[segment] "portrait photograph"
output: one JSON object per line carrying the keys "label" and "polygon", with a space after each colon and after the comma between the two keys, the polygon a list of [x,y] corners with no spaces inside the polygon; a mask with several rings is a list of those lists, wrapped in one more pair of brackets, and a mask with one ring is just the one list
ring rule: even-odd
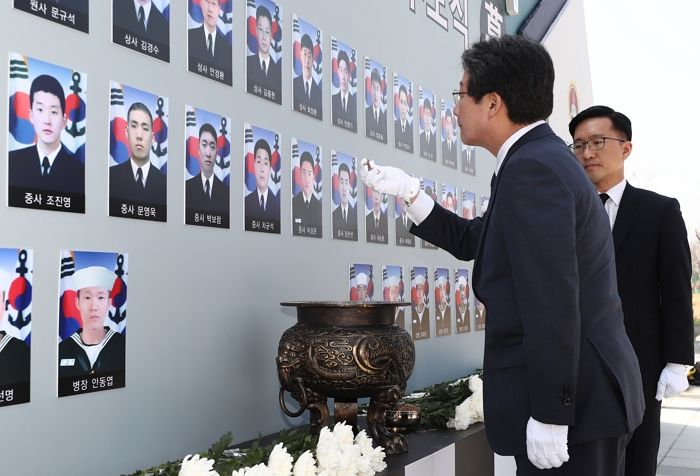
{"label": "portrait photograph", "polygon": [[468,219],[473,219],[477,217],[476,200],[476,194],[470,191],[464,190],[462,193],[462,217]]}
{"label": "portrait photograph", "polygon": [[419,89],[419,114],[420,118],[419,125],[419,152],[420,156],[432,161],[437,161],[437,145],[436,130],[437,118],[436,97],[429,91],[421,87]]}
{"label": "portrait photograph", "polygon": [[31,0],[13,0],[14,8],[31,14],[39,17],[85,33],[89,33],[89,0],[45,0],[41,1]]}
{"label": "portrait photograph", "polygon": [[292,234],[296,236],[322,238],[322,201],[322,150],[320,146],[295,138],[291,138],[291,149],[292,171],[291,177],[292,223]]}
{"label": "portrait photograph", "polygon": [[366,137],[387,144],[387,76],[386,68],[382,65],[369,57],[365,57],[365,71],[364,75],[365,95],[365,119]]}
{"label": "portrait photograph", "polygon": [[373,301],[374,290],[373,277],[373,266],[369,264],[351,264],[349,268],[349,300],[353,302],[368,302]]}
{"label": "portrait photograph", "polygon": [[168,98],[136,89],[111,80],[110,89],[109,197],[109,215],[115,217],[165,222],[167,218],[166,200],[167,196],[168,124]]}
{"label": "portrait photograph", "polygon": [[332,70],[331,92],[332,114],[332,123],[336,126],[357,133],[357,61],[355,49],[331,36]]}
{"label": "portrait photograph", "polygon": [[468,269],[464,268],[455,268],[454,273],[455,281],[455,292],[454,294],[456,310],[456,333],[466,333],[471,331],[471,313],[469,275]]}
{"label": "portrait photograph", "polygon": [[485,195],[481,195],[480,198],[480,214],[479,216],[483,217],[485,214],[487,212],[490,198],[490,196]]}
{"label": "portrait photograph", "polygon": [[[404,294],[403,267],[399,265],[384,265],[382,268],[382,274],[383,300],[389,302],[404,302]],[[394,324],[406,330],[405,313],[405,306],[397,306],[395,310],[395,320]]]}
{"label": "portrait photograph", "polygon": [[472,176],[476,176],[475,160],[476,158],[475,147],[464,144],[461,145],[462,172]]}
{"label": "portrait photograph", "polygon": [[188,0],[188,70],[199,75],[230,86],[233,84],[232,58],[233,18],[233,0]]}
{"label": "portrait photograph", "polygon": [[451,100],[445,99],[441,99],[441,137],[442,159],[442,164],[453,169],[457,168],[458,149],[461,143],[459,136],[457,120],[454,114],[454,104]]}
{"label": "portrait photograph", "polygon": [[0,248],[0,327],[0,407],[30,402],[30,370],[32,303],[33,267],[33,251],[28,249]]}
{"label": "portrait photograph", "polygon": [[293,14],[293,77],[292,81],[293,91],[293,109],[306,115],[319,120],[323,119],[322,96],[323,80],[322,53],[323,49],[322,36],[322,31],[315,26]]}
{"label": "portrait photograph", "polygon": [[8,109],[8,134],[7,138],[8,156],[8,206],[14,207],[78,213],[85,213],[85,163],[87,88],[87,77],[85,73],[55,65],[11,52],[9,56]]}
{"label": "portrait photograph", "polygon": [[62,397],[125,387],[125,355],[126,349],[128,258],[126,253],[64,250],[60,254],[60,272],[58,314],[58,396]]}
{"label": "portrait photograph", "polygon": [[429,291],[428,268],[421,266],[412,266],[411,270],[411,335],[414,340],[430,339],[431,331],[429,306]]}
{"label": "portrait photograph", "polygon": [[248,124],[244,124],[244,227],[246,231],[280,234],[280,209],[281,165],[282,159],[280,149],[281,138],[276,132]]}
{"label": "portrait photograph", "polygon": [[166,62],[170,62],[170,0],[112,0],[112,39],[114,43],[140,53]]}
{"label": "portrait photograph", "polygon": [[347,154],[331,150],[332,172],[332,217],[333,239],[352,241],[358,241],[358,228],[357,205],[358,199],[356,165],[356,158]]}
{"label": "portrait photograph", "polygon": [[393,95],[394,113],[394,130],[395,148],[412,154],[414,150],[413,115],[413,82],[404,77],[394,73],[393,78],[394,91]]}
{"label": "portrait photograph", "polygon": [[282,68],[282,7],[270,0],[248,0],[247,4],[246,67],[246,88],[247,92],[277,104],[282,104],[281,72]]}
{"label": "portrait photograph", "polygon": [[415,247],[415,237],[409,232],[410,228],[413,223],[408,217],[407,212],[407,204],[399,197],[394,197],[395,219],[395,244],[398,246],[411,247]]}
{"label": "portrait photograph", "polygon": [[439,337],[451,334],[451,308],[450,285],[450,272],[449,268],[440,267],[436,267],[434,271],[435,287],[435,335]]}
{"label": "portrait photograph", "polygon": [[[437,191],[437,183],[433,180],[426,178],[420,178],[420,184],[421,190],[423,190],[433,201],[438,202]],[[421,238],[421,248],[426,249],[438,249],[438,247],[427,241]]]}
{"label": "portrait photograph", "polygon": [[230,176],[231,154],[231,118],[185,105],[185,172],[184,176],[185,196],[185,223],[191,225],[225,228],[230,227]]}
{"label": "portrait photograph", "polygon": [[480,331],[485,330],[485,322],[486,312],[484,304],[479,301],[479,300],[475,298],[475,330]]}
{"label": "portrait photograph", "polygon": [[455,186],[447,184],[442,184],[442,191],[441,204],[445,209],[457,214],[458,199],[457,190]]}
{"label": "portrait photograph", "polygon": [[369,243],[388,244],[388,222],[389,196],[375,191],[370,186],[365,186],[365,221],[366,241]]}

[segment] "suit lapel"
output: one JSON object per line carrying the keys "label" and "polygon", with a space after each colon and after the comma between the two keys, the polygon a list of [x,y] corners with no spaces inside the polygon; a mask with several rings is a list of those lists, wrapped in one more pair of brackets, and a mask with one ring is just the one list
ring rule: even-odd
{"label": "suit lapel", "polygon": [[627,183],[621,199],[619,208],[615,220],[613,228],[613,238],[616,254],[628,236],[641,210],[639,203],[639,195],[637,189],[630,184]]}

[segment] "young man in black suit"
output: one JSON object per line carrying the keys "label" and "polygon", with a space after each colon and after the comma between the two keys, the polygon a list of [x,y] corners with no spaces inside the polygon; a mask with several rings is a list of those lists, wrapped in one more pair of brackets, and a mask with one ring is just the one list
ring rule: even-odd
{"label": "young man in black suit", "polygon": [[626,476],[652,476],[656,474],[657,458],[660,441],[660,422],[661,400],[678,394],[688,387],[685,364],[692,365],[694,360],[691,276],[691,261],[686,228],[677,200],[632,186],[624,177],[624,164],[632,150],[632,126],[628,117],[606,106],[593,106],[581,112],[570,121],[569,129],[574,141],[571,147],[598,192],[608,216],[614,242],[618,289],[621,300],[626,330],[637,355],[641,371],[646,407],[642,423],[635,431],[626,449]]}
{"label": "young man in black suit", "polygon": [[395,147],[410,153],[413,153],[413,124],[408,122],[408,95],[406,87],[402,84],[399,88],[399,118],[395,120]]}
{"label": "young man in black suit", "polygon": [[357,208],[349,203],[351,190],[350,179],[350,168],[344,163],[340,163],[338,170],[338,183],[340,202],[339,206],[333,211],[332,216],[333,238],[357,241]]}
{"label": "young man in black suit", "polygon": [[366,215],[366,225],[365,229],[366,233],[366,241],[368,242],[386,244],[388,243],[388,221],[386,212],[382,211],[381,206],[382,194],[372,191],[370,187],[370,193],[372,197],[372,209],[370,213]]}
{"label": "young man in black suit", "polygon": [[131,33],[137,35],[143,39],[156,43],[165,44],[169,43],[169,23],[151,0],[114,0],[113,7],[113,20],[116,27]]}
{"label": "young man in black suit", "polygon": [[340,50],[337,56],[339,84],[339,92],[332,96],[332,106],[333,124],[340,127],[351,130],[354,132],[357,130],[357,111],[356,94],[352,94],[349,89],[350,83],[350,59],[345,51]]}
{"label": "young man in black suit", "polygon": [[[316,182],[314,170],[314,161],[312,155],[306,151],[301,154],[300,159],[301,191],[293,197],[292,202],[293,228],[295,235],[313,236],[322,237],[322,216],[321,203],[313,193],[313,189]],[[298,233],[300,226],[305,231],[302,233]]]}
{"label": "young man in black suit", "polygon": [[399,199],[400,203],[400,212],[395,220],[396,236],[396,246],[403,246],[414,247],[414,237],[409,231],[412,224],[406,213],[406,203]]}
{"label": "young man in black suit", "polygon": [[313,44],[309,35],[304,34],[301,39],[301,56],[302,74],[293,80],[293,90],[294,106],[295,110],[299,111],[318,119],[322,119],[322,110],[321,87],[313,78]]}
{"label": "young man in black suit", "polygon": [[269,182],[271,174],[271,150],[266,140],[260,139],[254,144],[254,171],[256,183],[256,188],[246,196],[244,201],[246,224],[247,230],[253,221],[259,220],[273,225],[274,230],[264,230],[279,233],[280,209],[279,200],[279,196],[274,194],[269,188]]}
{"label": "young man in black suit", "polygon": [[371,84],[371,90],[372,104],[366,108],[366,136],[380,142],[387,143],[387,125],[386,112],[381,110],[382,98],[381,84],[382,80],[378,70],[374,68],[370,72]]}
{"label": "young man in black suit", "polygon": [[435,135],[432,131],[433,124],[432,105],[429,99],[427,98],[423,100],[424,122],[424,131],[420,135],[420,143],[419,150],[420,156],[436,162],[436,139]]}
{"label": "young man in black suit", "polygon": [[457,152],[458,146],[454,132],[454,124],[452,112],[450,109],[446,109],[444,120],[445,120],[446,136],[442,146],[442,164],[453,168],[457,168]]}
{"label": "young man in black suit", "polygon": [[268,9],[260,5],[256,11],[256,28],[258,48],[258,53],[247,56],[247,92],[260,96],[277,103],[281,104],[282,99],[281,92],[281,65],[271,57],[270,52],[272,37],[272,18]]}
{"label": "young man in black suit", "polygon": [[189,71],[196,72],[198,63],[219,69],[224,72],[224,82],[232,85],[232,47],[217,28],[217,24],[221,9],[219,0],[201,0],[200,4],[203,17],[202,26],[188,30],[188,43]]}
{"label": "young man in black suit", "polygon": [[488,211],[483,218],[466,220],[436,204],[420,188],[418,180],[393,167],[386,167],[362,160],[361,175],[375,189],[399,196],[411,204],[407,210],[414,223],[410,231],[464,260],[474,259],[473,289],[477,299],[485,304],[488,315],[484,353],[484,409],[487,437],[495,453],[515,456],[519,476],[551,474],[546,469],[557,468],[556,475],[620,476],[624,471],[624,450],[630,434],[641,422],[645,407],[638,361],[625,330],[615,274],[614,250],[607,217],[590,181],[566,145],[545,122],[553,107],[554,66],[544,46],[522,36],[508,36],[476,43],[462,54],[463,75],[455,108],[463,143],[484,147],[497,158]]}
{"label": "young man in black suit", "polygon": [[206,212],[229,213],[229,188],[213,173],[217,156],[217,133],[211,124],[205,123],[199,129],[199,153],[201,165],[201,172],[195,176],[187,180],[185,186],[185,199],[186,209],[195,212]]}
{"label": "young man in black suit", "polygon": [[30,104],[29,117],[34,129],[37,140],[36,144],[9,152],[9,186],[40,191],[84,194],[84,165],[61,143],[61,133],[65,129],[67,120],[65,113],[65,97],[63,87],[54,77],[47,75],[40,75],[33,80],[30,89]]}

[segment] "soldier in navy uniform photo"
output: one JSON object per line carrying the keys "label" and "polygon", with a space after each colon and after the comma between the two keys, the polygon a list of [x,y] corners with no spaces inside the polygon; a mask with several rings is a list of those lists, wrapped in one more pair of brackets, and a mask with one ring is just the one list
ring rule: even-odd
{"label": "soldier in navy uniform photo", "polygon": [[388,244],[388,226],[387,211],[382,209],[382,194],[374,191],[368,186],[366,189],[366,225],[365,229],[366,233],[366,241],[371,243]]}
{"label": "soldier in navy uniform photo", "polygon": [[351,67],[354,72],[354,65],[345,50],[339,49],[337,56],[338,92],[332,95],[332,116],[334,125],[356,132],[357,130],[357,95],[351,91]]}
{"label": "soldier in navy uniform photo", "polygon": [[[255,12],[255,32],[248,31],[249,40],[254,35],[255,48],[247,57],[247,92],[279,104],[282,102],[281,83],[281,50],[277,61],[273,56],[273,40],[277,44],[273,37],[273,20],[270,10],[259,1]],[[273,2],[265,2],[269,4],[278,8]],[[279,33],[281,38],[281,30]]]}
{"label": "soldier in navy uniform photo", "polygon": [[409,232],[410,228],[413,223],[408,217],[406,210],[407,204],[399,197],[395,197],[395,213],[396,217],[395,222],[396,239],[395,241],[397,246],[415,247],[414,236]]}
{"label": "soldier in navy uniform photo", "polygon": [[[429,339],[430,335],[430,315],[428,307],[426,305],[426,292],[427,284],[426,275],[422,272],[427,272],[427,268],[422,267],[422,271],[415,275],[412,285],[412,300],[411,304],[412,325],[411,332],[413,340]],[[414,268],[415,272],[418,268]]]}
{"label": "soldier in navy uniform photo", "polygon": [[380,142],[387,143],[387,122],[386,111],[382,110],[382,79],[378,69],[373,67],[370,73],[370,86],[371,104],[365,108],[365,116],[366,136]]}
{"label": "soldier in navy uniform photo", "polygon": [[471,327],[470,300],[470,293],[467,278],[468,269],[456,270],[457,277],[456,281],[455,300],[457,308],[456,319],[456,332],[459,333],[469,332]]}
{"label": "soldier in navy uniform photo", "polygon": [[452,168],[457,168],[457,151],[458,145],[456,140],[455,129],[454,130],[455,124],[454,117],[452,113],[452,109],[448,108],[444,111],[443,123],[444,135],[442,145],[442,164]]}
{"label": "soldier in navy uniform photo", "polygon": [[395,119],[394,123],[395,145],[396,148],[413,154],[413,123],[408,121],[409,101],[408,90],[404,84],[400,84],[398,93],[399,113],[399,117]]}
{"label": "soldier in navy uniform photo", "polygon": [[185,205],[186,209],[200,212],[205,211],[228,215],[230,206],[229,201],[229,187],[218,178],[214,172],[217,156],[217,134],[215,129],[210,123],[204,123],[199,130],[199,154],[201,165],[201,172],[185,182]]}
{"label": "soldier in navy uniform photo", "polygon": [[421,157],[423,157],[436,162],[436,140],[435,135],[432,130],[433,124],[432,104],[429,98],[425,98],[423,101],[423,106],[422,110],[423,114],[423,130],[420,135],[420,145],[419,149]]}
{"label": "soldier in navy uniform photo", "polygon": [[314,69],[316,65],[314,57],[314,45],[310,36],[306,33],[301,36],[299,55],[298,59],[301,65],[301,74],[293,78],[293,93],[294,109],[305,114],[320,120],[322,119],[322,101],[321,84],[314,79]]}
{"label": "soldier in navy uniform photo", "polygon": [[442,336],[451,334],[451,309],[449,297],[449,288],[448,279],[449,271],[445,268],[439,268],[435,270],[438,275],[435,283],[436,293],[436,303],[435,307],[436,317],[436,336]]}
{"label": "soldier in navy uniform photo", "polygon": [[339,203],[332,213],[333,238],[346,240],[357,241],[358,235],[357,208],[350,201],[351,196],[353,189],[350,179],[350,168],[346,163],[342,162],[338,165],[337,174],[338,189],[333,192],[338,194],[339,199]]}
{"label": "soldier in navy uniform photo", "polygon": [[[169,46],[170,42],[169,33],[169,20],[152,0],[113,0],[113,42],[164,61],[169,62]],[[160,3],[169,9],[169,1]]]}
{"label": "soldier in navy uniform photo", "polygon": [[[12,390],[12,398],[8,400],[4,398],[0,399],[0,406],[29,402],[30,362],[30,347],[22,340],[11,336],[0,327],[0,391]],[[11,275],[4,270],[0,268],[0,324],[5,316],[5,304],[8,298],[8,292],[11,281]],[[25,386],[26,399],[20,392],[19,386]]]}
{"label": "soldier in navy uniform photo", "polygon": [[279,197],[270,189],[269,184],[272,170],[271,163],[272,152],[267,141],[261,138],[256,141],[253,150],[253,163],[255,183],[255,189],[246,195],[244,202],[245,211],[246,229],[250,229],[250,225],[252,221],[259,220],[263,222],[278,224],[272,232],[279,233],[280,210]]}
{"label": "soldier in navy uniform photo", "polygon": [[[188,29],[188,67],[190,71],[232,86],[232,49],[229,38],[221,33],[218,27],[218,22],[222,13],[221,0],[200,0],[199,4],[202,15],[202,22],[200,26]],[[218,75],[219,71],[224,75]]]}
{"label": "soldier in navy uniform photo", "polygon": [[463,144],[461,152],[462,162],[462,172],[466,173],[470,175],[474,176],[476,175],[475,164],[476,153],[475,152],[475,147]]}
{"label": "soldier in navy uniform photo", "polygon": [[[293,235],[305,236],[322,237],[322,208],[321,201],[314,195],[314,188],[316,181],[314,162],[314,157],[307,151],[303,151],[299,159],[299,169],[300,173],[301,189],[292,199]],[[298,231],[301,226],[303,233]]]}

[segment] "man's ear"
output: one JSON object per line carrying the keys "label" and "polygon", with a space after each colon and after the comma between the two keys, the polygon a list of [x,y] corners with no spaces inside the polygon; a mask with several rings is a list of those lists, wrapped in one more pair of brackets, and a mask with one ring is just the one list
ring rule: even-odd
{"label": "man's ear", "polygon": [[623,160],[627,159],[631,153],[633,146],[634,145],[630,142],[628,141],[622,144],[623,148]]}

